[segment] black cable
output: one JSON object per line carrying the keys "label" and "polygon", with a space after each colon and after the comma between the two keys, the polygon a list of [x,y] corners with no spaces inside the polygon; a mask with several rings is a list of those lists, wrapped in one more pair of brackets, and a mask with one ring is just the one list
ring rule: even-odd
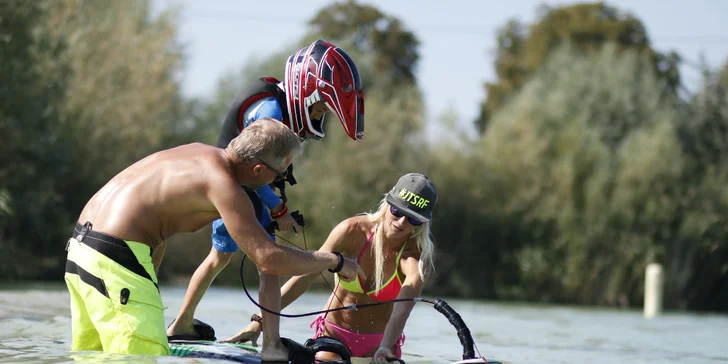
{"label": "black cable", "polygon": [[426,299],[418,297],[412,298],[404,298],[372,303],[357,305],[352,305],[340,307],[337,308],[299,314],[285,314],[268,309],[260,305],[250,294],[244,282],[243,269],[245,260],[248,255],[244,254],[240,266],[240,276],[243,289],[248,298],[259,308],[264,311],[281,317],[292,318],[297,318],[322,314],[323,313],[347,310],[358,310],[359,308],[363,308],[398,302],[405,302],[409,301],[414,302],[423,302],[435,305],[436,302]]}

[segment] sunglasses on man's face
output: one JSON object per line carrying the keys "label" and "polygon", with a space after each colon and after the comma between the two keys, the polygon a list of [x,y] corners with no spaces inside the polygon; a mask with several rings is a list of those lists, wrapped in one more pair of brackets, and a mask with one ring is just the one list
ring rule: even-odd
{"label": "sunglasses on man's face", "polygon": [[274,168],[269,164],[263,160],[259,159],[260,162],[269,169],[276,173],[276,177],[274,181],[274,182],[278,182],[283,180],[287,178],[288,169],[287,169],[283,172],[281,172]]}
{"label": "sunglasses on man's face", "polygon": [[412,217],[408,216],[395,207],[390,205],[390,213],[394,216],[398,218],[400,218],[404,216],[407,217],[407,221],[412,225],[415,226],[419,226],[423,224],[424,223]]}

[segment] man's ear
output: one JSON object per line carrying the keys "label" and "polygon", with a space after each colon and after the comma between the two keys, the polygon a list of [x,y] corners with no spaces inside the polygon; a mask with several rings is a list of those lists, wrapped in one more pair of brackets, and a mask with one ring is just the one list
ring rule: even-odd
{"label": "man's ear", "polygon": [[255,176],[259,175],[262,171],[263,170],[263,166],[260,164],[254,164],[252,170],[254,176]]}

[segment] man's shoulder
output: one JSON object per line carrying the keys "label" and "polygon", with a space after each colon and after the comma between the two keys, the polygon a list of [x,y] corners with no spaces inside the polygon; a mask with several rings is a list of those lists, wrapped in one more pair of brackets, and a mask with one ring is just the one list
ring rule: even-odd
{"label": "man's shoulder", "polygon": [[198,142],[192,142],[190,143],[184,144],[176,146],[154,153],[153,155],[160,155],[165,154],[180,155],[181,153],[200,152],[200,153],[211,152],[217,148],[204,143]]}
{"label": "man's shoulder", "polygon": [[174,153],[179,157],[184,158],[197,163],[206,164],[217,167],[218,166],[223,166],[228,159],[224,148],[221,148],[199,142],[195,142],[187,144],[168,150],[173,153]]}
{"label": "man's shoulder", "polygon": [[229,163],[229,157],[224,149],[198,142],[194,142],[170,148],[153,154],[137,163],[161,165],[165,166],[169,169],[182,173],[193,173],[197,175],[210,178],[197,179],[198,181],[205,180],[218,180],[226,175],[231,175],[227,166]]}

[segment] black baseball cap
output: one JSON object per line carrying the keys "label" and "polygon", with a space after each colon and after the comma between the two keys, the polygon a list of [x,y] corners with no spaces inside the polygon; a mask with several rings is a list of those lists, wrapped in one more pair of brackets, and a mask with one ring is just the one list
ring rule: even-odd
{"label": "black baseball cap", "polygon": [[386,200],[388,203],[409,216],[423,222],[430,222],[438,196],[435,185],[428,177],[418,173],[408,173],[400,178],[397,183],[387,195]]}

